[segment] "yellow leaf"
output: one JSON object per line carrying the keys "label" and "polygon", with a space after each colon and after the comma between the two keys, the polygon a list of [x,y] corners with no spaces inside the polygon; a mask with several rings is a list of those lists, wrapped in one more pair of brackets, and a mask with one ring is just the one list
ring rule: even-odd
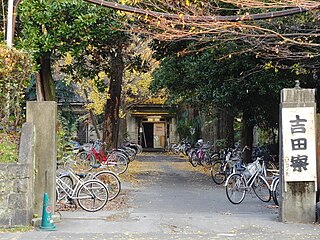
{"label": "yellow leaf", "polygon": [[102,71],[98,73],[98,76],[100,80],[104,80],[104,79],[106,75],[104,71]]}
{"label": "yellow leaf", "polygon": [[72,56],[70,52],[67,52],[65,58],[65,64],[67,65],[71,65],[72,61]]}

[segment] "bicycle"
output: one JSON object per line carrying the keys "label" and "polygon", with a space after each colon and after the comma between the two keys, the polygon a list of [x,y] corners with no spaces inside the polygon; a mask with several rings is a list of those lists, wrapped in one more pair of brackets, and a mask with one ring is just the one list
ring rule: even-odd
{"label": "bicycle", "polygon": [[213,151],[212,152],[212,147],[209,143],[204,143],[202,139],[199,139],[195,145],[195,148],[190,149],[190,150],[188,155],[189,161],[193,167],[195,167],[199,165],[204,166],[211,166],[213,162],[219,159],[219,155],[217,152]]}
{"label": "bicycle", "polygon": [[275,205],[279,206],[280,189],[280,180],[279,176],[275,176],[272,182],[270,187],[271,193],[272,198],[275,204]]}
{"label": "bicycle", "polygon": [[[87,180],[82,180],[83,177],[76,175],[70,168],[67,172],[71,175],[62,175],[56,177],[56,190],[57,198],[56,196],[57,202],[65,198],[72,201],[77,200],[78,205],[84,210],[90,212],[95,212],[103,208],[107,204],[108,198],[108,189],[103,183],[98,180],[93,179]],[[68,181],[72,178],[77,180],[77,183],[74,185]]]}
{"label": "bicycle", "polygon": [[[119,194],[121,190],[121,182],[119,178],[116,174],[111,171],[106,170],[98,171],[99,169],[101,165],[99,164],[95,164],[97,165],[91,165],[89,169],[85,171],[89,173],[85,173],[81,174],[75,173],[76,176],[81,177],[86,177],[90,179],[95,179],[100,181],[104,184],[105,184],[108,190],[108,201],[110,201],[116,198]],[[64,160],[64,168],[57,171],[60,172],[60,176],[64,178],[65,182],[69,182],[70,184],[68,185],[73,186],[73,181],[68,171],[64,171],[63,169],[70,169],[68,168],[75,169],[79,169],[77,165],[79,163],[69,158]],[[97,171],[97,172],[92,173],[93,171]]]}
{"label": "bicycle", "polygon": [[[102,166],[106,166],[108,169],[117,174],[121,174],[125,172],[128,168],[128,159],[126,155],[120,152],[115,151],[111,151],[106,154],[103,149],[102,147],[103,143],[101,141],[97,140],[90,149],[90,150],[85,153],[82,153],[82,156],[78,160],[82,161],[80,162],[85,165],[84,170],[89,170],[90,166],[95,165],[98,161],[101,165]],[[86,154],[85,160],[84,158],[84,154]]]}
{"label": "bicycle", "polygon": [[231,154],[230,150],[225,156],[225,160],[219,160],[215,162],[211,165],[211,167],[210,171],[212,179],[216,184],[221,185],[227,178],[230,174],[235,173],[242,168],[242,160],[238,158],[231,158]]}
{"label": "bicycle", "polygon": [[119,150],[125,153],[128,157],[130,162],[134,160],[137,154],[139,154],[143,151],[142,146],[136,143],[130,142],[129,140],[125,140],[120,146],[117,150],[119,151]]}
{"label": "bicycle", "polygon": [[242,171],[245,166],[242,162],[241,154],[249,148],[246,146],[242,149],[241,153],[239,150],[235,149],[230,149],[230,148],[223,150],[223,153],[219,155],[221,155],[220,160],[214,162],[211,166],[210,172],[211,174],[212,179],[215,183],[220,185],[221,184],[225,181],[230,174],[235,173],[238,171]]}
{"label": "bicycle", "polygon": [[[265,202],[269,202],[271,198],[271,193],[269,185],[267,181],[263,176],[261,172],[264,166],[264,162],[262,158],[257,158],[254,162],[247,166],[246,170],[241,173],[234,173],[229,176],[226,181],[225,188],[226,186],[226,194],[229,201],[234,204],[240,204],[244,200],[245,196],[248,191],[253,190],[255,194],[261,201]],[[262,161],[262,164],[259,162]]]}

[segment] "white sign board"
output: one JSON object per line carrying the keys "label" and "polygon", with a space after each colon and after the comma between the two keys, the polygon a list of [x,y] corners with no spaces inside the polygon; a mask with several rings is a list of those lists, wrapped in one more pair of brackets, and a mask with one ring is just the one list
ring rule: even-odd
{"label": "white sign board", "polygon": [[284,180],[285,182],[298,181],[316,181],[316,140],[315,117],[315,109],[312,107],[303,107],[299,108],[282,108],[282,130],[283,152]]}

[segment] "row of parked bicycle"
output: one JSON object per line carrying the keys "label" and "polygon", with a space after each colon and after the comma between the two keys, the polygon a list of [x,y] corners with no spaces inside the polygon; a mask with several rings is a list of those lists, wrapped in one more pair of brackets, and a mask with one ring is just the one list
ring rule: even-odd
{"label": "row of parked bicycle", "polygon": [[193,167],[199,166],[209,166],[212,179],[216,184],[221,184],[225,183],[227,197],[230,202],[234,204],[238,204],[242,202],[247,192],[253,191],[258,198],[264,202],[269,202],[272,198],[276,205],[279,205],[279,185],[280,181],[279,177],[278,162],[275,155],[270,155],[265,148],[259,147],[254,148],[252,156],[253,162],[246,165],[242,160],[243,153],[250,148],[246,146],[241,150],[237,148],[233,149],[230,148],[219,151],[213,151],[211,143],[204,143],[201,138],[193,147],[187,141],[183,140],[179,143],[171,146],[170,150],[174,153],[179,154],[183,154],[187,156],[189,161]]}
{"label": "row of parked bicycle", "polygon": [[127,171],[129,163],[134,160],[136,155],[142,152],[142,148],[140,145],[126,141],[119,148],[105,151],[102,142],[98,140],[91,144],[85,144],[74,149],[74,155],[68,155],[63,159],[59,161],[57,165],[56,186],[56,196],[57,204],[65,203],[69,203],[75,206],[80,206],[84,211],[94,212],[101,209],[110,201],[116,198],[119,194],[121,190],[121,182],[118,175]]}

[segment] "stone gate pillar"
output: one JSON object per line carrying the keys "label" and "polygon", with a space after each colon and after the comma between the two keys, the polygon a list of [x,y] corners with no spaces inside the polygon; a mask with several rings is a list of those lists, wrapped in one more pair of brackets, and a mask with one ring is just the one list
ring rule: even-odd
{"label": "stone gate pillar", "polygon": [[33,123],[35,127],[35,139],[34,150],[35,154],[34,185],[34,214],[42,215],[43,200],[44,192],[48,193],[50,204],[54,209],[55,205],[55,185],[56,169],[57,147],[57,136],[56,132],[57,122],[57,103],[53,101],[44,101],[42,102],[27,102],[27,111],[26,115],[27,121]]}
{"label": "stone gate pillar", "polygon": [[280,130],[280,168],[281,184],[280,209],[279,213],[281,222],[293,222],[310,223],[315,222],[316,204],[316,185],[317,181],[316,168],[316,114],[315,89],[303,89],[298,86],[292,89],[283,89],[281,93],[280,116],[281,121]]}

